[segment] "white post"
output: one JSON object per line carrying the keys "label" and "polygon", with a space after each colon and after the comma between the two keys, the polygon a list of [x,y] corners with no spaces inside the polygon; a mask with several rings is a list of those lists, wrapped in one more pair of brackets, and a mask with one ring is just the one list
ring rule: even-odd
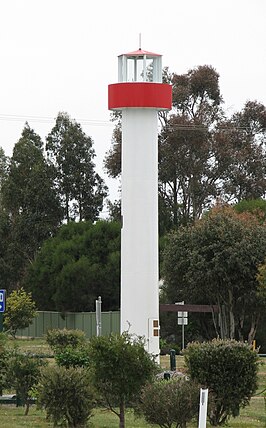
{"label": "white post", "polygon": [[200,396],[199,415],[199,421],[198,428],[206,428],[207,414],[208,393],[208,389],[203,389],[201,388],[200,392]]}
{"label": "white post", "polygon": [[184,319],[185,319],[183,315],[182,320],[182,349],[185,349],[185,326],[184,322],[185,323]]}
{"label": "white post", "polygon": [[101,323],[101,308],[102,300],[101,302],[101,297],[100,295],[96,301],[96,333],[97,337],[100,336],[101,336],[101,332],[102,328]]}

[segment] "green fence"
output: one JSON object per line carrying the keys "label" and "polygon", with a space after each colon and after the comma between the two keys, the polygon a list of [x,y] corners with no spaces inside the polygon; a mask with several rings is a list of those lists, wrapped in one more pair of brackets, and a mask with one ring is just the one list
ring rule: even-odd
{"label": "green fence", "polygon": [[[70,329],[79,329],[84,331],[87,338],[89,338],[96,335],[96,316],[95,312],[66,313],[62,314],[58,312],[42,311],[38,311],[37,315],[31,325],[28,328],[17,330],[17,336],[32,337],[38,338],[39,337],[43,337],[49,329],[61,329],[65,328]],[[106,335],[112,333],[119,333],[120,329],[120,312],[102,312],[102,335]]]}

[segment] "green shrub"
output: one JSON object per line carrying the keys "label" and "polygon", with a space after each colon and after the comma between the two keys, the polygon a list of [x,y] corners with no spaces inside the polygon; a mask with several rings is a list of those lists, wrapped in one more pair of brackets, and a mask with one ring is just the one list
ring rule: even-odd
{"label": "green shrub", "polygon": [[33,389],[35,388],[39,380],[40,376],[40,368],[46,364],[43,360],[39,358],[33,357],[29,354],[23,354],[16,350],[8,356],[10,357],[7,362],[7,384],[10,389],[15,389],[18,400],[25,406],[25,415],[27,415],[29,410],[29,403]]}
{"label": "green shrub", "polygon": [[2,391],[5,387],[6,389],[7,375],[7,369],[9,357],[10,352],[7,347],[7,337],[5,333],[0,333],[0,395],[2,395]]}
{"label": "green shrub", "polygon": [[0,352],[5,349],[6,345],[7,345],[8,339],[7,334],[3,332],[0,332]]}
{"label": "green shrub", "polygon": [[72,367],[88,367],[89,363],[88,350],[84,347],[76,348],[68,347],[55,354],[55,358],[56,362],[59,366],[63,366],[67,368]]}
{"label": "green shrub", "polygon": [[163,355],[169,354],[171,349],[174,349],[176,353],[176,355],[179,355],[181,350],[179,345],[176,343],[172,342],[168,342],[164,339],[160,339],[160,354]]}
{"label": "green shrub", "polygon": [[177,355],[181,354],[180,353],[181,348],[180,347],[178,344],[174,343],[169,343],[168,345],[169,349],[169,353],[171,349],[175,350],[176,354]]}
{"label": "green shrub", "polygon": [[94,396],[92,390],[89,374],[87,370],[82,368],[69,368],[53,366],[45,368],[42,372],[40,382],[37,388],[38,406],[44,408],[47,413],[47,418],[51,420],[56,427],[59,424],[69,427],[84,427],[91,416],[94,405]]}
{"label": "green shrub", "polygon": [[162,339],[160,336],[160,353],[161,355],[165,355],[167,353],[166,348],[167,350],[167,343],[165,339]]}
{"label": "green shrub", "polygon": [[178,428],[178,427],[185,428],[187,423],[197,416],[199,405],[199,386],[192,382],[188,381],[184,378],[178,378],[167,381],[165,380],[157,381],[148,385],[144,388],[141,399],[140,411],[144,416],[146,421],[150,424],[158,425],[163,428],[164,427],[171,428],[172,426]]}
{"label": "green shrub", "polygon": [[184,352],[185,360],[191,379],[209,389],[212,405],[208,406],[210,423],[215,426],[224,424],[230,416],[235,417],[239,415],[240,408],[246,406],[249,402],[252,395],[256,391],[257,385],[258,359],[256,352],[252,351],[248,344],[231,340],[215,340],[204,343],[190,343]]}
{"label": "green shrub", "polygon": [[91,371],[95,387],[102,400],[102,404],[114,412],[120,418],[120,427],[124,427],[125,413],[125,407],[130,404],[138,402],[143,386],[148,382],[153,380],[158,368],[154,360],[149,353],[145,350],[143,338],[134,336],[124,332],[122,335],[114,334],[107,336],[92,337],[89,343],[89,354]]}
{"label": "green shrub", "polygon": [[46,340],[48,344],[54,352],[59,352],[67,347],[77,348],[85,344],[86,340],[85,333],[80,330],[72,330],[63,328],[65,329],[56,329],[48,330],[46,336]]}
{"label": "green shrub", "polygon": [[18,329],[22,329],[27,327],[30,325],[37,313],[35,303],[32,299],[31,293],[28,293],[22,288],[13,291],[7,298],[6,301],[6,311],[4,314],[4,327],[11,335],[15,336]]}

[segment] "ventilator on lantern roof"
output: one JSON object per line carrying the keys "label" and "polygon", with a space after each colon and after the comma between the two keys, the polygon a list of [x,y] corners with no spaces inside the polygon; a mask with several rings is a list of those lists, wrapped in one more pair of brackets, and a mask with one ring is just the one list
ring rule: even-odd
{"label": "ventilator on lantern roof", "polygon": [[138,50],[131,52],[119,55],[118,58],[118,82],[143,82],[162,83],[162,55],[143,50],[144,49],[139,48]]}

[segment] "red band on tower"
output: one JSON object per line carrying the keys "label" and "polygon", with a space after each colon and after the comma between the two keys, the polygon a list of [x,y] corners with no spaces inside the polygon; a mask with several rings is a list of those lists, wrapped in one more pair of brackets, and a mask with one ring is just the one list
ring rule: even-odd
{"label": "red band on tower", "polygon": [[172,89],[171,85],[159,83],[141,82],[134,82],[132,83],[124,82],[122,83],[112,84],[108,86],[108,106],[109,110],[121,110],[127,108],[153,108],[159,110],[170,110],[172,107]]}

